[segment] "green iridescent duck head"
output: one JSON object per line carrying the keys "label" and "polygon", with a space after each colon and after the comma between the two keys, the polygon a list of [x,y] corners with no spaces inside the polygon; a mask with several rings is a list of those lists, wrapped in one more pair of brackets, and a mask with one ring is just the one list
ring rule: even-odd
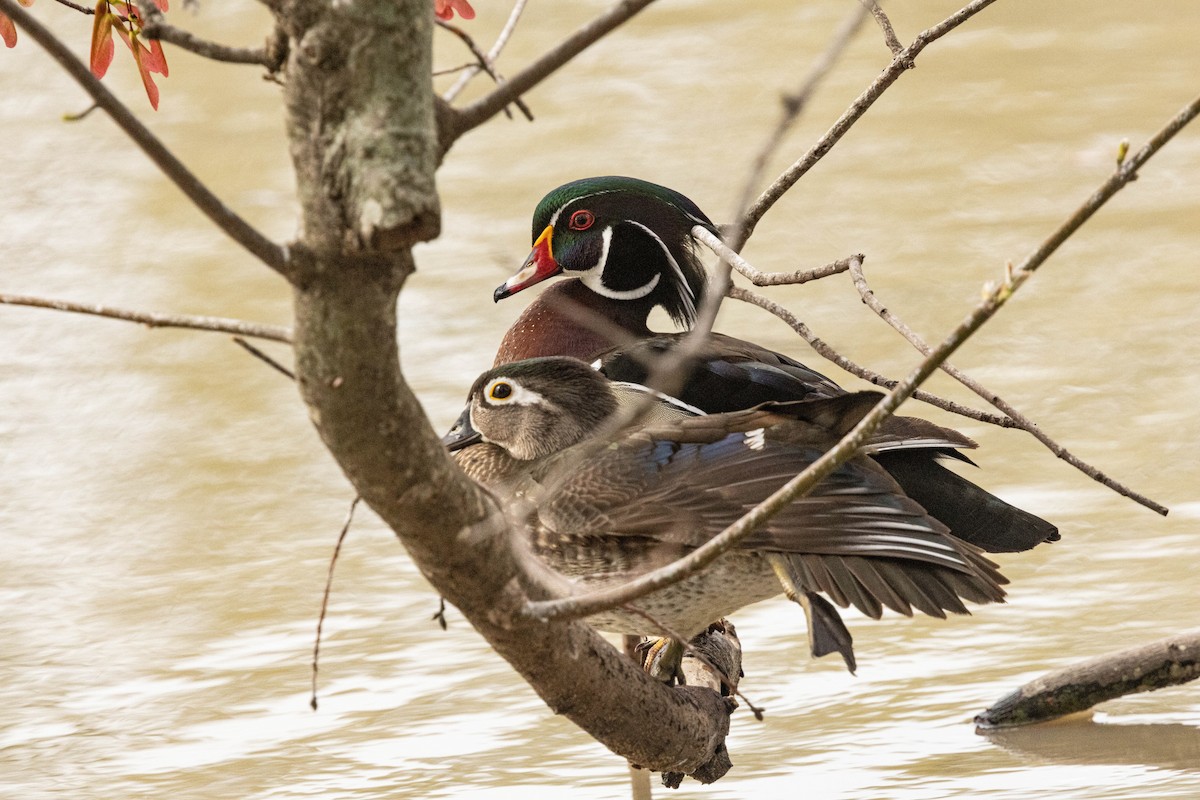
{"label": "green iridescent duck head", "polygon": [[630,177],[608,176],[577,180],[554,189],[541,200],[534,213],[532,229],[533,250],[519,271],[493,293],[496,301],[557,275],[578,277],[591,291],[610,299],[636,301],[649,306],[660,306],[681,326],[692,324],[708,278],[697,255],[691,231],[697,224],[717,234],[716,227],[690,199],[667,187]]}

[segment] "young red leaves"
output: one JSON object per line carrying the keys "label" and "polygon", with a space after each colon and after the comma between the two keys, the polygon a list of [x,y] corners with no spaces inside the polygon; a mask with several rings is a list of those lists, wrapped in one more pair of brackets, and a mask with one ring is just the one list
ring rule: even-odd
{"label": "young red leaves", "polygon": [[[10,18],[3,14],[0,14],[0,37],[8,48],[15,47],[17,40],[17,33],[14,24]],[[27,7],[31,5],[34,0],[17,0],[20,4]]]}
{"label": "young red leaves", "polygon": [[[159,40],[149,40],[149,48],[142,40],[143,21],[135,2],[121,0],[98,0],[95,11],[90,59],[91,70],[97,78],[102,78],[111,64],[114,54],[113,31],[117,33],[131,50],[149,100],[153,108],[157,110],[159,98],[159,91],[152,77],[152,72],[168,77],[168,67]],[[153,0],[160,10],[166,10],[169,0]]]}
{"label": "young red leaves", "polygon": [[465,20],[469,20],[475,18],[475,13],[468,0],[434,0],[434,5],[435,15],[442,20],[451,20],[456,12]]}

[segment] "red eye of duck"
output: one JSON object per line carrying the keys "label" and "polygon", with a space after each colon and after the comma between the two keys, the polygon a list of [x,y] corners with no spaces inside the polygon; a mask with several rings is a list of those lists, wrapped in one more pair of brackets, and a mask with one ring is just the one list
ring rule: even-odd
{"label": "red eye of duck", "polygon": [[574,230],[581,231],[585,230],[591,227],[595,220],[594,215],[589,210],[579,210],[572,214],[569,221],[569,227]]}

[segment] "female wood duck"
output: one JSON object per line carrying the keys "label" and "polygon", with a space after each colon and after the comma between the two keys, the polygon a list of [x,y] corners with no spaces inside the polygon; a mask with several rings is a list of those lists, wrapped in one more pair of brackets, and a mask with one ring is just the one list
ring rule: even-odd
{"label": "female wood duck", "polygon": [[[611,383],[587,364],[572,358],[546,357],[502,365],[483,374],[472,386],[466,410],[446,442],[467,474],[493,491],[528,529],[531,550],[557,572],[579,582],[584,590],[622,582],[665,564],[709,540],[830,448],[881,396],[872,392],[703,416],[680,404],[656,409],[657,419],[627,427],[610,445],[597,448],[586,440],[627,400],[632,388]],[[957,538],[902,491],[899,485],[869,457],[851,460],[703,572],[636,602],[638,607],[687,638],[743,606],[784,592],[803,605],[819,591],[843,607],[851,605],[877,619],[885,607],[910,616],[914,609],[937,617],[968,611],[962,602],[1002,602],[1006,580],[977,548]],[[809,620],[815,655],[838,650],[855,669],[849,636],[832,606],[822,599]],[[634,634],[656,632],[644,617],[617,609],[588,618],[599,629]],[[882,438],[871,445],[885,451],[890,444]],[[846,637],[845,641],[818,641],[821,636]]]}
{"label": "female wood duck", "polygon": [[[566,184],[548,193],[535,209],[532,230],[534,249],[520,270],[493,293],[497,301],[556,275],[573,276],[548,289],[528,307],[502,339],[495,364],[537,356],[566,355],[589,361],[599,359],[602,372],[617,381],[645,381],[649,357],[675,346],[682,334],[653,334],[646,323],[651,310],[660,305],[680,326],[691,326],[708,280],[690,232],[698,224],[715,233],[717,228],[691,200],[668,188],[634,178],[610,176],[583,179]],[[936,443],[936,437],[873,455],[910,496],[958,536],[990,552],[1021,551],[1060,537],[1055,526],[1000,499],[936,462],[948,456],[973,464],[960,450],[977,446],[968,438],[941,428],[950,445]],[[690,365],[678,398],[707,412],[727,412],[769,401],[839,397],[847,392],[823,375],[786,356],[733,337],[714,334],[703,353]],[[882,429],[899,441],[912,424],[931,425],[911,418],[893,417]]]}

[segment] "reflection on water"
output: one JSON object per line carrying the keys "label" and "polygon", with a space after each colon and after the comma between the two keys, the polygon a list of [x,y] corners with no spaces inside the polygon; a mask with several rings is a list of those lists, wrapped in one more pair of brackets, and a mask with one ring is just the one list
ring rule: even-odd
{"label": "reflection on water", "polygon": [[[293,388],[222,338],[0,307],[0,797],[328,797],[624,797],[625,767],[541,704],[453,611],[447,633],[430,620],[437,601],[390,534],[367,512],[355,523],[336,577],[315,713],[308,709],[309,659],[326,562],[352,493],[314,437]],[[1010,603],[951,620],[848,617],[862,666],[857,677],[805,655],[802,618],[789,603],[762,603],[737,619],[747,650],[745,691],[768,711],[764,723],[739,713],[732,726],[733,773],[714,787],[685,786],[680,797],[794,797],[799,779],[819,798],[1189,797],[1195,794],[1200,707],[1190,686],[1107,703],[1102,721],[975,736],[970,718],[1025,680],[1072,661],[1195,626],[1200,604],[1192,586],[1200,513],[1196,465],[1200,274],[1190,266],[1200,246],[1200,131],[1187,131],[1043,270],[1004,314],[958,360],[1085,459],[1174,508],[1164,520],[1098,488],[1021,435],[953,422],[979,442],[980,481],[1060,525],[1064,541],[1002,562],[1013,582]],[[1156,3],[1151,11],[1111,4],[1002,2],[928,51],[835,151],[763,223],[747,253],[763,269],[796,269],[862,251],[874,289],[929,339],[956,323],[986,281],[1034,247],[1111,169],[1117,141],[1139,142],[1197,91],[1199,7],[1185,0]],[[630,173],[677,187],[722,220],[778,102],[846,12],[845,3],[760,3],[744,9],[709,1],[655,6],[529,98],[537,123],[497,121],[457,144],[439,176],[446,212],[443,238],[418,250],[419,269],[401,299],[403,365],[438,428],[448,425],[523,299],[492,305],[489,293],[528,252],[528,214],[547,188],[586,174]],[[0,290],[287,324],[289,295],[284,285],[219,236],[165,184],[98,115],[65,131],[58,116],[84,100],[28,42],[0,55],[0,85],[37,74],[41,93],[0,92],[0,134],[7,145],[0,219]],[[231,205],[280,239],[293,233],[295,215],[276,87],[229,67],[210,69],[179,53],[153,125]],[[891,374],[908,369],[915,357],[836,279],[771,293],[854,359]],[[800,154],[883,66],[887,50],[869,29],[816,97],[773,169]],[[529,15],[502,66],[508,73],[603,3]],[[817,362],[784,326],[747,307],[726,307],[719,328]],[[251,45],[255,26],[205,7],[193,21],[205,35]],[[902,39],[954,9],[954,2],[923,0],[893,13]],[[478,41],[502,25],[501,4],[479,3]],[[113,71],[117,91],[140,100],[136,77]],[[462,62],[454,43],[440,42],[439,63]],[[262,18],[256,4],[229,5]],[[963,395],[940,378],[934,390]]]}
{"label": "reflection on water", "polygon": [[1190,724],[1173,723],[1164,719],[1143,723],[1103,724],[1091,721],[1075,721],[1017,729],[990,732],[986,735],[989,740],[1015,755],[1052,763],[1088,765],[1138,765],[1200,773],[1200,717],[1194,714]]}

